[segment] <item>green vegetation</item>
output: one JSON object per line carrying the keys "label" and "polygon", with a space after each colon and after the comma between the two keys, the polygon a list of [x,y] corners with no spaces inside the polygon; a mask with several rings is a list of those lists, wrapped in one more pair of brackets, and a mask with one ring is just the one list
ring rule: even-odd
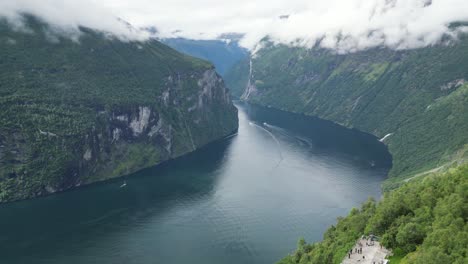
{"label": "green vegetation", "polygon": [[69,37],[31,16],[24,16],[27,30],[13,30],[8,23],[0,19],[0,202],[29,198],[67,189],[72,187],[123,175],[187,153],[209,142],[233,132],[237,126],[237,115],[221,79],[214,72],[213,66],[205,61],[184,55],[156,41],[141,42],[121,41],[105,34],[82,28],[78,39]]}
{"label": "green vegetation", "polygon": [[322,242],[307,245],[304,240],[299,241],[297,250],[279,262],[281,264],[304,263],[340,263],[348,251],[362,234],[375,234],[381,237],[381,242],[384,246],[393,250],[394,256],[391,263],[400,263],[431,264],[448,263],[459,264],[468,263],[468,164],[460,167],[451,169],[447,172],[432,174],[426,177],[415,179],[395,190],[386,193],[382,201],[377,203],[372,199],[363,204],[360,209],[353,209],[347,217],[339,218],[337,224],[326,231]]}
{"label": "green vegetation", "polygon": [[[261,85],[257,85],[257,90],[247,99],[251,102],[293,112],[303,113],[331,120],[337,123],[371,133],[381,138],[388,134],[393,134],[385,140],[393,157],[393,166],[390,177],[400,176],[400,180],[419,172],[425,171],[445,164],[454,160],[456,153],[468,143],[468,97],[466,93],[468,76],[468,37],[462,35],[460,40],[450,44],[412,50],[397,51],[379,48],[347,54],[336,54],[331,51],[319,48],[307,49],[268,45],[257,53],[252,60],[253,70],[251,83],[258,84],[257,80],[261,80]],[[248,61],[244,61],[227,74],[227,82],[234,95],[240,96],[245,88],[248,77]],[[388,185],[389,189],[398,185]]]}
{"label": "green vegetation", "polygon": [[234,64],[227,72],[224,76],[225,81],[227,86],[230,90],[232,95],[237,98],[240,98],[248,81],[249,69],[249,58],[245,58],[238,63]]}
{"label": "green vegetation", "polygon": [[[420,172],[426,171],[452,162],[460,156],[456,154],[468,144],[468,99],[467,91],[468,70],[468,36],[464,35],[458,41],[419,49],[397,51],[384,48],[377,48],[346,54],[337,54],[332,51],[317,47],[310,49],[266,44],[252,59],[252,74],[250,82],[256,85],[256,90],[251,93],[247,101],[288,111],[307,114],[330,120],[345,126],[371,133],[381,138],[388,134],[393,134],[385,140],[393,157],[393,167],[390,173],[391,178],[399,177],[385,188],[395,188],[402,180]],[[237,66],[226,77],[234,95],[239,96],[245,88],[248,78],[248,60]]]}
{"label": "green vegetation", "polygon": [[271,44],[265,41],[264,46],[252,59],[252,69],[250,77],[248,60],[233,68],[226,76],[235,96],[240,96],[246,88],[248,81],[255,86],[249,90],[247,101],[287,111],[316,116],[381,137],[388,135],[385,140],[393,157],[393,166],[388,179],[384,184],[385,198],[379,203],[369,199],[360,209],[353,209],[347,217],[339,218],[337,224],[326,231],[322,243],[308,244],[300,240],[296,251],[278,263],[340,263],[347,252],[361,235],[373,233],[381,237],[384,245],[393,250],[392,263],[467,263],[468,229],[466,222],[468,218],[468,166],[450,169],[468,161],[468,35],[461,35],[459,40],[424,48],[398,51],[382,48],[377,48],[346,54],[337,54],[332,51],[316,47],[310,49]]}
{"label": "green vegetation", "polygon": [[400,264],[404,256],[398,255],[393,255],[389,257],[388,256],[388,260],[389,260],[391,264]]}
{"label": "green vegetation", "polygon": [[378,80],[384,73],[388,67],[390,63],[386,62],[384,63],[378,63],[370,65],[369,64],[369,68],[370,72],[364,74],[363,80],[370,82],[374,82]]}

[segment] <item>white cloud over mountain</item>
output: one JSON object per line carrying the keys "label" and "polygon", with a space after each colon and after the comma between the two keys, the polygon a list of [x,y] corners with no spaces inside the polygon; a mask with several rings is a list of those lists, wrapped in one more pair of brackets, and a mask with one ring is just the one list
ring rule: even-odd
{"label": "white cloud over mountain", "polygon": [[468,0],[462,0],[255,0],[224,0],[131,0],[126,1],[120,0],[0,0],[0,15],[7,17],[12,21],[18,21],[17,13],[22,12],[31,13],[40,17],[50,24],[66,28],[75,28],[79,25],[109,32],[132,39],[144,39],[149,35],[133,30],[115,18],[119,17],[137,27],[155,26],[160,37],[169,37],[178,36],[195,39],[213,39],[224,33],[241,33],[245,34],[241,44],[252,49],[258,41],[267,36],[275,42],[294,45],[313,46],[319,39],[322,46],[342,51],[352,51],[382,45],[394,48],[415,48],[437,43],[444,36],[454,35],[458,33],[448,26],[453,22],[468,21]]}

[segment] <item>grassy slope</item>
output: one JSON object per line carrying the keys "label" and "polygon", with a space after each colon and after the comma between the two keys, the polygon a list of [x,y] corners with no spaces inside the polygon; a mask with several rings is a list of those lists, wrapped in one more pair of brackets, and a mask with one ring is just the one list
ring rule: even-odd
{"label": "grassy slope", "polygon": [[326,231],[323,241],[315,244],[306,244],[302,239],[299,243],[297,251],[281,260],[279,264],[306,263],[315,263],[319,264],[332,263],[338,264],[345,256],[347,251],[352,248],[357,238],[364,234],[372,233],[380,236],[385,247],[392,248],[396,258],[401,263],[431,264],[450,263],[458,264],[467,263],[468,257],[468,166],[465,165],[444,173],[438,173],[412,181],[394,191],[386,193],[384,199],[378,204],[371,200],[362,205],[361,209],[353,209],[347,217],[339,218],[337,224]]}
{"label": "grassy slope", "polygon": [[[250,97],[249,101],[289,111],[303,113],[331,120],[343,125],[356,128],[382,137],[389,133],[394,133],[386,141],[394,159],[394,165],[390,175],[404,177],[445,164],[453,159],[458,150],[465,149],[468,142],[468,106],[467,85],[445,89],[444,85],[459,79],[468,80],[468,38],[464,37],[459,41],[447,46],[437,46],[414,50],[396,51],[385,49],[375,49],[344,55],[338,55],[326,50],[315,48],[310,50],[280,46],[271,46],[260,50],[253,60],[253,81],[259,91]],[[238,64],[228,76],[234,76],[227,79],[243,80],[247,65],[246,61],[243,66]],[[239,94],[245,87],[245,83],[229,82],[234,95]]]}

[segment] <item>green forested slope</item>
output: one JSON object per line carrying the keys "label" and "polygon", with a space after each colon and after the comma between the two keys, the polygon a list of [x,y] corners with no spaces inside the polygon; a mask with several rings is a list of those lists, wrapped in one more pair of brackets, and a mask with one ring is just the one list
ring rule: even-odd
{"label": "green forested slope", "polygon": [[315,244],[306,244],[303,240],[299,241],[297,251],[281,260],[279,264],[306,263],[323,264],[340,262],[362,234],[375,234],[381,237],[381,242],[384,246],[393,250],[394,256],[402,259],[399,263],[432,264],[439,264],[443,263],[460,264],[468,263],[468,165],[443,173],[433,174],[427,177],[416,179],[391,192],[387,192],[381,202],[377,203],[373,200],[364,203],[360,209],[353,209],[348,216],[338,219],[338,223],[330,228],[325,232],[323,241]]}
{"label": "green forested slope", "polygon": [[231,80],[248,80],[245,76],[249,62],[237,66],[227,76],[234,95],[244,94],[244,100],[289,111],[303,113],[316,116],[371,133],[381,138],[388,134],[392,134],[385,140],[393,157],[393,168],[389,176],[406,176],[440,166],[457,159],[465,159],[468,140],[468,36],[461,36],[460,40],[419,49],[397,51],[384,48],[378,48],[346,54],[337,54],[332,51],[319,48],[295,48],[279,45],[270,45],[258,51],[252,59],[252,73],[250,77],[250,88],[245,92],[247,81],[237,82]]}
{"label": "green forested slope", "polygon": [[[248,61],[236,66],[226,77],[234,95],[251,102],[293,112],[316,116],[371,133],[385,140],[393,157],[393,165],[389,178],[384,184],[384,189],[390,190],[379,204],[370,199],[359,209],[353,209],[347,217],[342,218],[325,233],[323,241],[315,244],[307,244],[300,239],[297,251],[280,261],[281,264],[292,263],[340,263],[347,252],[361,235],[373,233],[381,237],[384,245],[393,250],[397,258],[403,258],[400,263],[468,263],[468,227],[466,223],[468,217],[468,165],[443,174],[439,172],[426,177],[419,177],[422,172],[441,167],[454,167],[468,161],[468,36],[460,36],[459,40],[420,49],[396,51],[384,48],[378,48],[346,54],[339,54],[317,47],[309,49],[267,44],[251,58],[251,70]],[[404,179],[417,175],[407,183]]]}
{"label": "green forested slope", "polygon": [[249,58],[244,58],[239,62],[235,64],[228,70],[224,76],[224,79],[228,88],[230,88],[231,93],[235,98],[240,98],[246,87],[249,77]]}
{"label": "green forested slope", "polygon": [[28,198],[54,192],[97,181],[130,173],[191,151],[211,141],[232,133],[237,127],[237,114],[221,79],[209,63],[179,53],[156,41],[141,42],[121,41],[105,34],[82,28],[78,39],[66,37],[62,34],[56,34],[51,27],[30,16],[25,16],[27,30],[12,30],[11,25],[0,19],[0,202]]}

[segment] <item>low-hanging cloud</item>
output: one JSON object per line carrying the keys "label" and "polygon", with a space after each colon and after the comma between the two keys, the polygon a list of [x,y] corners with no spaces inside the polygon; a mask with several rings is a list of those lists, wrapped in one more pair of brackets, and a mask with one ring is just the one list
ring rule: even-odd
{"label": "low-hanging cloud", "polygon": [[[76,28],[80,25],[112,33],[118,36],[141,40],[148,37],[147,32],[134,30],[134,28],[157,27],[159,37],[184,37],[194,39],[214,39],[225,33],[243,33],[241,45],[253,50],[264,36],[277,43],[310,47],[319,42],[321,46],[343,52],[359,50],[379,46],[385,46],[397,49],[417,48],[438,43],[445,37],[455,37],[459,31],[466,31],[466,27],[452,28],[450,23],[468,21],[468,0],[255,0],[227,0],[223,1],[215,0],[134,0],[130,1],[116,0],[0,0],[0,16],[8,17],[10,21],[18,18],[18,13],[30,13],[38,16],[48,23],[61,27]],[[129,22],[133,25],[133,29],[121,21],[117,17]]]}
{"label": "low-hanging cloud", "polygon": [[151,35],[147,32],[138,30],[127,23],[120,18],[108,8],[92,0],[81,0],[77,1],[71,0],[0,0],[0,18],[4,18],[14,27],[19,30],[28,30],[23,23],[24,21],[24,14],[34,15],[51,26],[49,33],[63,34],[73,38],[77,37],[80,33],[79,27],[85,27],[108,33],[123,40],[145,40]]}

